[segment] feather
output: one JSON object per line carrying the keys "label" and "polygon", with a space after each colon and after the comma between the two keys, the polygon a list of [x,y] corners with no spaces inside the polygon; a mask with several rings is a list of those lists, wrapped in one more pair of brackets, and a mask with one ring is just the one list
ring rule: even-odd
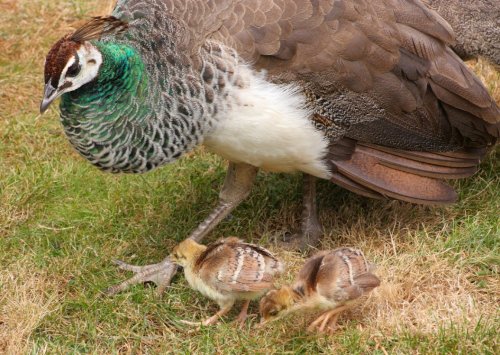
{"label": "feather", "polygon": [[117,35],[121,34],[126,31],[128,27],[128,23],[117,18],[113,16],[109,16],[105,17],[98,16],[92,18],[92,19],[73,32],[69,37],[69,39],[75,42],[80,43],[87,41],[98,39],[106,35],[111,35],[109,34]]}

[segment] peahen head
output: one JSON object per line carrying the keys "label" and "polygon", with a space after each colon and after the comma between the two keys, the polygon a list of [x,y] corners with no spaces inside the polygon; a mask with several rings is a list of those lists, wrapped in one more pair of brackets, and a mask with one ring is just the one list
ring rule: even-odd
{"label": "peahen head", "polygon": [[71,34],[67,35],[54,44],[47,56],[45,66],[45,90],[40,109],[43,113],[56,98],[60,97],[60,119],[66,135],[77,151],[94,165],[105,171],[139,173],[148,171],[177,159],[203,141],[204,135],[213,125],[213,116],[216,112],[214,97],[219,80],[210,80],[210,84],[203,82],[201,73],[193,67],[190,56],[181,50],[183,44],[182,29],[173,21],[165,19],[153,22],[142,19],[130,19],[130,26],[125,22],[113,16],[94,18]]}
{"label": "peahen head", "polygon": [[105,34],[122,32],[127,28],[127,23],[112,17],[96,17],[78,29],[73,33],[65,36],[55,43],[49,52],[46,58],[44,72],[45,87],[42,101],[40,107],[40,113],[45,112],[51,103],[60,96],[65,93],[76,90],[86,84],[93,81],[98,75],[103,61],[103,57],[100,51],[95,45],[89,41],[98,39]]}

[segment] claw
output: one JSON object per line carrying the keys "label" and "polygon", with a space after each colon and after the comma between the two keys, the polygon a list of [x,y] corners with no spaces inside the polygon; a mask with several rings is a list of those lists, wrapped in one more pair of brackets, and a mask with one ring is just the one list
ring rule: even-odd
{"label": "claw", "polygon": [[126,263],[120,260],[114,260],[112,261],[119,269],[127,271],[131,271],[135,273],[138,273],[145,270],[150,268],[156,265],[157,264],[142,266],[137,266],[129,264]]}
{"label": "claw", "polygon": [[183,324],[191,326],[198,326],[198,327],[202,325],[204,323],[200,322],[196,322],[185,320],[179,320],[180,323]]}
{"label": "claw", "polygon": [[304,229],[296,233],[285,233],[282,238],[279,238],[277,245],[286,250],[292,251],[305,252],[317,246],[322,232],[320,229]]}
{"label": "claw", "polygon": [[172,278],[175,274],[177,270],[177,266],[173,264],[168,258],[157,264],[142,266],[131,265],[119,260],[114,260],[114,263],[122,270],[135,272],[135,275],[129,279],[117,285],[112,286],[107,289],[105,293],[108,295],[114,295],[125,290],[131,286],[139,283],[152,282],[157,285],[156,294],[161,295],[170,284]]}

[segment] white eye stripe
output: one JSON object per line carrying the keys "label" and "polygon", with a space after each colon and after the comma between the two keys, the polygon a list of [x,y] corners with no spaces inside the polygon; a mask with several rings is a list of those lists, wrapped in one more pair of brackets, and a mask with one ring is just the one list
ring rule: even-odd
{"label": "white eye stripe", "polygon": [[[95,79],[97,76],[103,60],[102,55],[96,47],[89,43],[84,43],[76,52],[76,54],[69,58],[65,66],[61,72],[57,86],[58,90],[57,95],[60,95],[66,92],[76,90],[85,84]],[[75,70],[76,62],[79,69]],[[75,67],[71,68],[74,64]]]}
{"label": "white eye stripe", "polygon": [[61,74],[59,81],[58,86],[62,86],[64,83],[66,76],[66,74],[70,66],[71,67],[76,61],[76,60],[75,56],[72,56],[68,61]]}
{"label": "white eye stripe", "polygon": [[81,65],[78,56],[75,56],[75,60],[73,64],[69,66],[66,73],[66,77],[74,77],[78,75],[81,68]]}

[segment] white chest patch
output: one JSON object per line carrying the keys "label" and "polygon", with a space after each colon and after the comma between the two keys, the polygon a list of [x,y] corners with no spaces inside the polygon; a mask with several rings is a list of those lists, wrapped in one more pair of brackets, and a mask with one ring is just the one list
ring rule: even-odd
{"label": "white chest patch", "polygon": [[322,178],[328,178],[330,174],[322,159],[327,149],[327,142],[322,133],[313,126],[309,118],[311,113],[304,107],[305,97],[291,86],[278,85],[266,81],[262,74],[255,75],[248,67],[241,68],[243,78],[249,83],[243,88],[234,87],[230,88],[230,95],[235,101],[229,110],[221,113],[217,123],[213,131],[205,137],[205,145],[212,151],[233,162],[244,162],[268,171],[281,172],[301,171]]}

